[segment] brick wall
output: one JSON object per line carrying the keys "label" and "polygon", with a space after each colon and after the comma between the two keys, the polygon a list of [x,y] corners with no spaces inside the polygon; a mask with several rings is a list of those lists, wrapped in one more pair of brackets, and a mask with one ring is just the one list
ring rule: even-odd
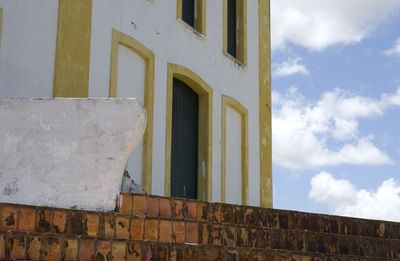
{"label": "brick wall", "polygon": [[252,207],[160,197],[150,197],[122,193],[119,198],[116,212],[98,212],[4,204],[0,204],[0,259],[57,260],[172,260],[260,260],[292,260],[296,261],[321,260],[400,260],[400,223],[367,220]]}

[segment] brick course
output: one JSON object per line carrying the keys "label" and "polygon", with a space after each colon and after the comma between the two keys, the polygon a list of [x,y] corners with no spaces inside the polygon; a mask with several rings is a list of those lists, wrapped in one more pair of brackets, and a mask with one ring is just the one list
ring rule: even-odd
{"label": "brick course", "polygon": [[370,220],[252,207],[171,198],[137,195],[122,193],[118,201],[116,212],[99,212],[26,206],[0,203],[0,259],[55,260],[212,260],[289,260],[293,261],[316,260],[400,260],[400,223]]}

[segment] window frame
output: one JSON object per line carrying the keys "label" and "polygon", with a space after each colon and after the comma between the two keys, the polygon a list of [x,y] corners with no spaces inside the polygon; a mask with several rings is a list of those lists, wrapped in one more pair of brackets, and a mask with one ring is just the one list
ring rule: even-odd
{"label": "window frame", "polygon": [[185,22],[182,18],[182,1],[185,1],[183,0],[177,0],[177,20],[181,21],[186,25],[191,28],[193,28],[194,32],[198,32],[204,36],[206,36],[206,0],[195,0],[195,12],[194,27],[193,27]]}

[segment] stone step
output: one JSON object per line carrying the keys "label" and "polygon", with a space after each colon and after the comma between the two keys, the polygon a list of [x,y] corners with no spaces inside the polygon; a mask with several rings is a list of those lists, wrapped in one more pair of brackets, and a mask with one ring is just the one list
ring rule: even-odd
{"label": "stone step", "polygon": [[95,237],[71,235],[67,236],[63,235],[30,234],[20,232],[0,231],[0,260],[73,260],[77,261],[90,260],[104,260],[123,261],[127,260],[138,261],[146,260],[163,261],[216,261],[220,260],[227,261],[309,261],[339,261],[344,260],[348,261],[387,260],[400,260],[395,257],[386,258],[354,255],[331,254],[325,253],[314,253],[303,251],[296,251],[239,247],[234,248],[223,246],[217,246],[211,245],[206,247],[193,244],[141,241],[122,239],[104,239]]}
{"label": "stone step", "polygon": [[275,229],[283,229],[329,233],[348,235],[394,239],[400,239],[400,223],[385,221],[371,220],[355,218],[325,215],[256,207],[235,205],[219,203],[211,203],[194,200],[156,196],[148,196],[125,193],[121,193],[118,199],[116,208],[118,212],[131,215],[154,217],[186,219],[186,220],[209,221],[231,224],[256,226]]}

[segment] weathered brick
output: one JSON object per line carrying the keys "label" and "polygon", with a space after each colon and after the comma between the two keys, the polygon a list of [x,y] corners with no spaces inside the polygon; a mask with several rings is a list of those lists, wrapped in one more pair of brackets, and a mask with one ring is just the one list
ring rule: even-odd
{"label": "weathered brick", "polygon": [[212,244],[212,227],[210,223],[199,223],[199,243],[205,245]]}
{"label": "weathered brick", "polygon": [[68,230],[70,234],[80,235],[84,235],[86,234],[84,222],[84,215],[82,212],[78,211],[72,211],[69,217],[68,218]]}
{"label": "weathered brick", "polygon": [[128,242],[127,247],[127,260],[130,261],[142,261],[142,257],[141,244],[136,242]]}
{"label": "weathered brick", "polygon": [[157,197],[149,197],[147,198],[146,207],[146,216],[154,217],[158,217],[159,215],[159,211],[160,207],[159,198]]}
{"label": "weathered brick", "polygon": [[145,221],[145,225],[144,236],[145,240],[150,240],[154,241],[158,240],[158,231],[159,221],[156,219],[146,219]]}
{"label": "weathered brick", "polygon": [[171,203],[170,199],[162,198],[160,198],[160,217],[169,218],[171,217]]}
{"label": "weathered brick", "polygon": [[112,251],[111,242],[109,241],[98,241],[96,244],[95,256],[95,260],[111,260],[112,256]]}
{"label": "weathered brick", "polygon": [[26,255],[28,260],[40,260],[41,258],[41,239],[38,237],[27,237],[26,240]]}
{"label": "weathered brick", "polygon": [[144,235],[144,219],[142,218],[132,218],[130,222],[130,238],[136,240],[142,240]]}
{"label": "weathered brick", "polygon": [[52,211],[49,209],[47,209],[39,208],[36,215],[36,232],[42,233],[46,233],[51,231],[51,225],[52,215]]}
{"label": "weathered brick", "polygon": [[186,242],[191,243],[198,243],[198,223],[196,222],[186,222],[185,235],[186,233]]}
{"label": "weathered brick", "polygon": [[19,214],[18,231],[30,232],[34,232],[35,228],[35,226],[36,210],[33,208],[20,208]]}
{"label": "weathered brick", "polygon": [[178,222],[173,222],[173,233],[172,238],[173,242],[179,243],[183,243],[185,240],[185,223],[182,221],[176,221]]}
{"label": "weathered brick", "polygon": [[64,241],[64,249],[63,247],[64,255],[64,261],[75,261],[77,260],[78,252],[78,245],[79,243],[77,239],[68,239]]}
{"label": "weathered brick", "polygon": [[0,211],[1,217],[0,224],[0,228],[6,230],[15,230],[17,229],[18,213],[18,208],[16,207],[4,205],[1,208],[1,213]]}
{"label": "weathered brick", "polygon": [[126,242],[120,242],[116,241],[112,243],[112,260],[115,261],[125,261],[126,259]]}
{"label": "weathered brick", "polygon": [[119,239],[129,239],[129,220],[127,217],[117,216],[115,219],[115,225],[116,229],[115,233],[115,237]]}
{"label": "weathered brick", "polygon": [[12,237],[8,238],[8,243],[9,253],[10,259],[14,260],[19,259],[25,259],[26,250],[25,246],[26,246],[25,242],[25,238],[22,236],[14,236],[16,237]]}
{"label": "weathered brick", "polygon": [[155,248],[156,253],[155,260],[160,261],[169,261],[169,247],[164,245],[162,247],[161,245]]}
{"label": "weathered brick", "polygon": [[132,214],[133,212],[133,195],[128,193],[120,193],[120,194],[118,198],[118,204],[117,204],[119,212],[125,214]]}
{"label": "weathered brick", "polygon": [[99,215],[93,214],[86,214],[85,216],[84,225],[86,233],[86,235],[93,236],[97,236],[99,233]]}
{"label": "weathered brick", "polygon": [[182,219],[184,218],[183,211],[183,200],[177,199],[172,199],[171,202],[171,213],[172,217],[178,219]]}
{"label": "weathered brick", "polygon": [[184,215],[185,219],[196,220],[197,218],[197,205],[196,201],[194,201],[186,200],[184,203]]}
{"label": "weathered brick", "polygon": [[62,246],[57,238],[45,238],[43,241],[43,247],[42,245],[43,253],[43,260],[48,261],[56,261],[61,260],[61,252]]}
{"label": "weathered brick", "polygon": [[4,235],[1,235],[0,233],[0,259],[5,259],[6,257],[6,241]]}
{"label": "weathered brick", "polygon": [[200,201],[198,202],[197,203],[197,209],[196,214],[198,222],[199,221],[207,221],[208,219],[208,213],[209,211],[208,204],[209,203]]}
{"label": "weathered brick", "polygon": [[141,195],[134,195],[133,198],[133,213],[134,215],[143,216],[145,215],[146,207],[146,197]]}
{"label": "weathered brick", "polygon": [[79,245],[79,260],[82,261],[92,261],[94,258],[95,257],[94,252],[94,240],[86,239],[82,240],[80,240]]}
{"label": "weathered brick", "polygon": [[221,222],[221,205],[217,203],[214,203],[209,205],[209,220],[212,221]]}
{"label": "weathered brick", "polygon": [[225,223],[233,223],[235,222],[233,206],[228,204],[221,204],[221,221]]}
{"label": "weathered brick", "polygon": [[230,247],[235,247],[236,245],[236,229],[234,226],[228,225],[224,225],[223,230],[223,245]]}
{"label": "weathered brick", "polygon": [[164,242],[169,243],[172,241],[172,222],[169,220],[160,220],[159,229],[159,238],[160,242]]}
{"label": "weathered brick", "polygon": [[109,238],[114,238],[115,232],[115,216],[111,215],[104,215],[104,224],[102,224],[104,229],[103,228],[104,237]]}
{"label": "weathered brick", "polygon": [[248,227],[244,226],[239,226],[241,227],[237,227],[237,246],[240,247],[245,247],[249,246],[249,234]]}
{"label": "weathered brick", "polygon": [[53,218],[52,227],[52,231],[56,233],[66,233],[67,231],[67,219],[68,213],[65,211],[54,211]]}
{"label": "weathered brick", "polygon": [[223,231],[223,226],[221,225],[213,224],[212,227],[212,239],[213,245],[220,246],[222,245],[222,243],[223,235],[222,237]]}

